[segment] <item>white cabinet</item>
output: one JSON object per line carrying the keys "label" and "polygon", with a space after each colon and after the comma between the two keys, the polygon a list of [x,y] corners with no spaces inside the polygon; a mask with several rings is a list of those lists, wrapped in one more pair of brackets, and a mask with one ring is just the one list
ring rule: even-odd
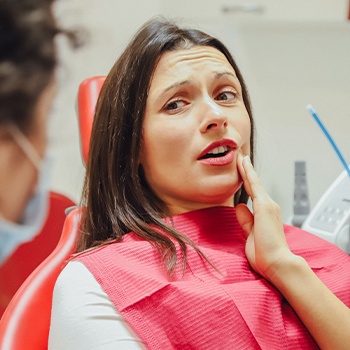
{"label": "white cabinet", "polygon": [[349,0],[248,0],[163,0],[161,3],[161,12],[168,16],[175,18],[181,18],[193,20],[201,20],[226,19],[240,20],[295,21],[346,21],[349,13]]}

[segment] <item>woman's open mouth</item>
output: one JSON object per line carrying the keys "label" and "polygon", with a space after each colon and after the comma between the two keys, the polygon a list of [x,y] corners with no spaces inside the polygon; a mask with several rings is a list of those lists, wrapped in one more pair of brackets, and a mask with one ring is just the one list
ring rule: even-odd
{"label": "woman's open mouth", "polygon": [[225,146],[220,146],[213,148],[198,159],[198,161],[199,161],[203,164],[214,166],[224,166],[232,163],[234,159],[235,155],[235,152],[234,152],[236,148],[228,146],[229,145],[223,145]]}
{"label": "woman's open mouth", "polygon": [[231,147],[224,145],[226,146],[220,146],[213,149],[200,158],[201,159],[216,158],[225,156],[231,149]]}
{"label": "woman's open mouth", "polygon": [[232,163],[235,157],[235,151],[238,147],[236,143],[231,139],[221,139],[223,140],[216,141],[212,143],[203,150],[197,159],[199,161],[203,164],[215,166],[222,166],[227,165]]}

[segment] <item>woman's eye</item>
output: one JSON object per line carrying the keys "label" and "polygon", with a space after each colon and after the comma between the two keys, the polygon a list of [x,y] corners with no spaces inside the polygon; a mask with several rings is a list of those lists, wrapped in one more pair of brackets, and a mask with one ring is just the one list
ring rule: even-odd
{"label": "woman's eye", "polygon": [[221,101],[232,101],[236,98],[237,94],[236,92],[230,91],[223,91],[217,95],[216,100]]}
{"label": "woman's eye", "polygon": [[170,111],[172,111],[180,108],[184,106],[185,106],[185,102],[181,100],[174,100],[176,101],[172,101],[165,105],[164,109]]}

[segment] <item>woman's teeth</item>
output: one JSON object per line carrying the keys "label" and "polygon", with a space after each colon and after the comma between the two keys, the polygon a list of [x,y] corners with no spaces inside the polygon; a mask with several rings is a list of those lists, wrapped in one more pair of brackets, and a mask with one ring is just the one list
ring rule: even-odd
{"label": "woman's teeth", "polygon": [[229,149],[229,147],[227,146],[221,146],[214,148],[214,149],[207,153],[208,154],[218,154],[227,152]]}
{"label": "woman's teeth", "polygon": [[213,149],[201,158],[203,159],[215,157],[220,157],[226,155],[230,148],[229,146],[220,146]]}

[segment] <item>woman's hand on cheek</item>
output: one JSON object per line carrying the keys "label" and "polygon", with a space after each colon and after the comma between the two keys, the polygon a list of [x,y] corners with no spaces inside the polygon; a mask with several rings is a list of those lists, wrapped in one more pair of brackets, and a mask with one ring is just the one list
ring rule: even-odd
{"label": "woman's hand on cheek", "polygon": [[244,186],[252,201],[253,212],[252,214],[245,204],[240,204],[236,206],[236,212],[238,221],[245,233],[247,238],[246,247],[246,254],[249,262],[254,270],[273,283],[274,276],[278,278],[278,273],[281,267],[294,257],[288,246],[284,233],[282,220],[279,206],[269,197],[261,183],[248,157],[239,156],[238,161],[238,169],[242,177]]}

